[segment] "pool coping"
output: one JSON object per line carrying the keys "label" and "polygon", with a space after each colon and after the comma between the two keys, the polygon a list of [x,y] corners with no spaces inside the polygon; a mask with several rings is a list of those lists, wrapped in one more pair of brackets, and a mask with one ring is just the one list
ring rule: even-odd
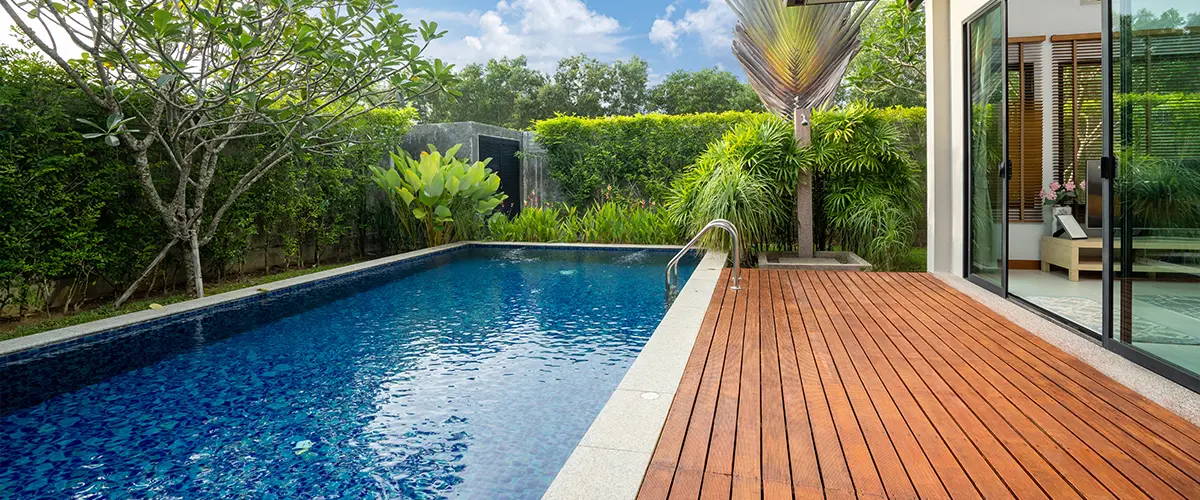
{"label": "pool coping", "polygon": [[697,336],[726,259],[727,253],[709,250],[705,255],[628,371],[555,478],[543,499],[634,499],[638,492]]}
{"label": "pool coping", "polygon": [[478,246],[507,246],[529,248],[539,247],[623,250],[641,249],[662,250],[679,249],[683,247],[672,245],[620,245],[577,243],[542,243],[463,241],[403,253],[339,267],[306,275],[167,305],[159,309],[149,309],[11,339],[0,341],[0,358],[21,352],[44,348],[82,339],[113,330],[149,322],[232,302],[263,294],[285,290],[292,287],[325,280],[403,261],[416,259],[465,247]]}

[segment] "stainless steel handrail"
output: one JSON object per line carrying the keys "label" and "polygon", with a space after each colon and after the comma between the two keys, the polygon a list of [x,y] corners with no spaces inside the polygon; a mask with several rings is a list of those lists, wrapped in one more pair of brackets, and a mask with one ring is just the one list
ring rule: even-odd
{"label": "stainless steel handrail", "polygon": [[714,219],[703,228],[671,259],[666,268],[665,284],[668,297],[673,290],[673,283],[678,281],[678,263],[687,252],[711,229],[718,228],[726,230],[731,235],[733,250],[733,284],[730,288],[734,290],[740,290],[740,240],[738,232],[733,223],[723,219]]}

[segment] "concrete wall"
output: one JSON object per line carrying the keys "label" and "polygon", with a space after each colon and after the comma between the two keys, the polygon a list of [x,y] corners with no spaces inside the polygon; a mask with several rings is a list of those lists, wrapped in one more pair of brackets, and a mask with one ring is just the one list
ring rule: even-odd
{"label": "concrete wall", "polygon": [[400,147],[414,157],[427,150],[427,145],[432,144],[443,152],[457,144],[464,144],[456,156],[473,162],[482,160],[478,157],[479,143],[479,136],[489,136],[520,142],[521,186],[521,207],[531,204],[556,203],[562,200],[560,186],[549,174],[542,148],[536,143],[533,132],[515,130],[474,122],[454,122],[456,123],[422,124],[414,126],[404,138]]}
{"label": "concrete wall", "polygon": [[[987,0],[926,0],[927,30],[927,92],[928,182],[927,220],[929,236],[928,270],[962,274],[964,268],[965,222],[965,146],[964,43],[964,22],[991,1]],[[1100,5],[1088,0],[1008,0],[1009,36],[1051,35],[1096,32],[1100,27]],[[1050,63],[1050,43],[1048,39],[1044,46],[1043,91],[1045,115],[1043,131],[1044,184],[1052,180],[1052,145],[1053,75]],[[1010,225],[1010,259],[1037,260],[1040,236],[1049,230],[1044,223],[1021,223]]]}

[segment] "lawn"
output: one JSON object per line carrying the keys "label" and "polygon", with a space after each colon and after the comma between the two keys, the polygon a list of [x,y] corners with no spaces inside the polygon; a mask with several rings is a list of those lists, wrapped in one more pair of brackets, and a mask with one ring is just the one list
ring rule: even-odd
{"label": "lawn", "polygon": [[[153,304],[165,305],[184,301],[192,298],[184,293],[160,295],[127,302],[120,307],[115,307],[109,303],[68,313],[53,313],[31,317],[18,321],[0,324],[0,341],[16,338],[56,329],[90,322],[147,309]],[[315,273],[348,265],[355,262],[345,262],[300,269],[293,269],[273,274],[262,276],[243,275],[226,281],[214,283],[206,286],[206,294],[213,295]]]}

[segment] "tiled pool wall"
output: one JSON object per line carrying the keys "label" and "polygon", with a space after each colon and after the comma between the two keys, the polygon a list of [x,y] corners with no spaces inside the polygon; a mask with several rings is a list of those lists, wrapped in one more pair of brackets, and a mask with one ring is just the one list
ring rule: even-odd
{"label": "tiled pool wall", "polygon": [[[200,300],[220,300],[213,304],[145,320],[136,319],[137,313],[128,314],[130,321],[120,325],[121,317],[105,320],[119,325],[109,329],[69,336],[62,340],[0,354],[0,416],[34,405],[52,397],[100,382],[120,373],[151,365],[174,355],[225,339],[246,331],[387,283],[404,276],[449,262],[458,254],[472,248],[507,247],[530,249],[567,249],[597,251],[629,251],[676,252],[680,247],[660,246],[546,244],[525,244],[468,242],[412,252],[297,279],[300,283],[260,287],[258,292],[242,290],[230,292],[228,301],[215,296]],[[54,332],[43,332],[34,336],[61,337]]]}

